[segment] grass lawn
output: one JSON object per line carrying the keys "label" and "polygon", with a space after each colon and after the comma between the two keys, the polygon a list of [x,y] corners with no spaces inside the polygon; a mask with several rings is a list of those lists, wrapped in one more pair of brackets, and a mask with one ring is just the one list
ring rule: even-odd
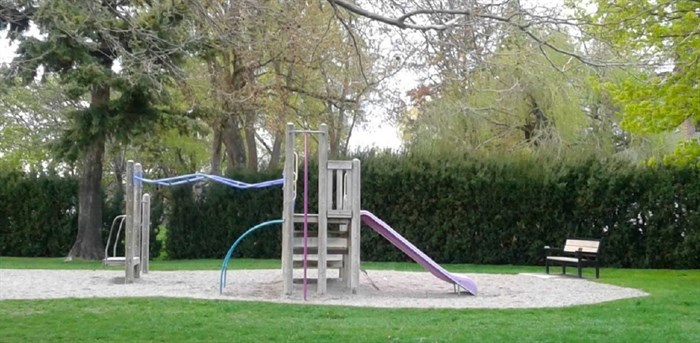
{"label": "grass lawn", "polygon": [[[0,301],[0,342],[85,342],[100,341],[141,342],[145,341],[164,342],[200,341],[205,342],[527,342],[700,342],[700,270],[627,270],[606,268],[601,271],[601,282],[642,289],[652,295],[648,297],[560,309],[514,310],[442,310],[380,309],[272,304],[268,303],[152,298],[43,300],[37,301]],[[63,262],[59,259],[33,259],[0,257],[0,268],[85,269],[103,269],[99,263],[88,261]],[[153,261],[151,270],[219,269],[221,260],[194,260],[190,261]],[[458,272],[512,273],[534,271],[542,272],[543,267],[448,265],[447,269]],[[279,260],[243,260],[232,260],[231,268],[279,268]],[[362,268],[375,269],[420,270],[419,266],[409,263],[365,263]]]}

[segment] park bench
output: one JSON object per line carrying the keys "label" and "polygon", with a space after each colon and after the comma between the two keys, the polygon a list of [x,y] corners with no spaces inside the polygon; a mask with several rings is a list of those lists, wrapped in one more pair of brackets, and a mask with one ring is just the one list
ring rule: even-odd
{"label": "park bench", "polygon": [[563,249],[545,246],[546,258],[545,262],[546,272],[548,275],[550,265],[562,265],[562,274],[566,274],[566,266],[577,266],[578,277],[582,277],[582,268],[588,266],[595,266],[596,278],[599,278],[600,256],[600,240],[567,239]]}

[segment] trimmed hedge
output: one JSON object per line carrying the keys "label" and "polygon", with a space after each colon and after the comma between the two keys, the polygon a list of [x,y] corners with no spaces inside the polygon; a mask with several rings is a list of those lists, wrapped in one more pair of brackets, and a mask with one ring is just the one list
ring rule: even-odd
{"label": "trimmed hedge", "polygon": [[35,177],[17,172],[1,172],[0,177],[0,256],[59,256],[67,254],[75,239],[77,230],[78,181],[74,179],[68,179],[55,176],[43,176]]}
{"label": "trimmed hedge", "polygon": [[[270,188],[242,190],[214,183],[200,183],[195,185],[172,187],[172,205],[167,216],[167,224],[168,232],[166,246],[166,251],[169,258],[179,259],[184,258],[222,258],[234,240],[251,227],[261,222],[281,218],[282,202],[282,186],[275,186]],[[240,245],[234,256],[245,256],[253,258],[267,258],[281,255],[281,225],[261,229],[248,236],[244,244]],[[280,172],[251,175],[241,174],[231,175],[232,178],[253,183],[278,178],[280,178]]]}
{"label": "trimmed hedge", "polygon": [[[611,266],[645,268],[700,268],[700,174],[697,170],[670,168],[641,168],[618,162],[591,160],[576,164],[560,163],[549,165],[533,160],[502,162],[494,160],[448,160],[384,157],[363,164],[363,208],[373,211],[437,261],[450,263],[507,264],[538,264],[543,262],[543,245],[561,246],[566,238],[603,238],[604,265]],[[376,234],[365,233],[362,242],[362,258],[366,260],[406,260],[402,255]]]}
{"label": "trimmed hedge", "polygon": [[[549,162],[516,158],[444,158],[413,156],[371,155],[362,157],[362,207],[375,213],[435,260],[442,263],[517,264],[543,263],[543,245],[562,245],[566,238],[602,238],[605,266],[645,268],[700,268],[700,170],[671,167],[638,167],[617,161]],[[152,256],[157,256],[160,242],[154,239],[161,217],[168,225],[167,253],[170,258],[221,258],[234,240],[251,227],[261,222],[281,218],[282,191],[280,186],[264,189],[238,190],[215,184],[203,183],[198,185],[156,189],[152,208]],[[36,177],[14,172],[0,173],[0,255],[25,256],[64,256],[75,239],[77,223],[77,180],[44,175]],[[238,248],[235,255],[256,258],[279,258],[281,246],[281,227],[266,227],[252,234]],[[374,232],[363,226],[362,239],[362,260],[405,261],[405,256]],[[114,194],[105,205],[104,237],[111,221],[121,210],[122,197]],[[236,175],[232,178],[254,182],[278,178],[281,172]],[[310,184],[310,210],[315,212],[316,182]],[[297,211],[301,212],[302,181],[300,177],[298,187]],[[167,213],[163,216],[162,192],[168,192]],[[315,180],[315,165],[311,164],[311,180]]]}
{"label": "trimmed hedge", "polygon": [[[439,263],[534,264],[543,263],[543,245],[561,246],[566,238],[603,238],[604,265],[610,266],[644,268],[700,268],[700,174],[697,170],[667,167],[636,167],[622,162],[591,160],[580,162],[544,162],[530,159],[500,160],[493,158],[435,158],[384,155],[362,157],[362,207],[375,213]],[[236,190],[217,185],[203,185],[195,192],[189,187],[174,188],[172,210],[168,217],[168,256],[175,258],[221,258],[235,239],[247,229],[263,221],[280,218],[282,205],[282,187],[260,190]],[[257,258],[278,258],[281,246],[280,228],[265,228],[251,235],[237,250],[236,255]],[[402,253],[365,226],[362,235],[362,260],[403,261],[407,259]],[[234,178],[253,182],[278,178],[280,173],[252,175],[238,174]],[[315,204],[315,182],[311,181],[311,204]],[[301,211],[301,179],[296,207]],[[311,165],[311,180],[315,180],[315,167]]]}
{"label": "trimmed hedge", "polygon": [[[78,179],[52,175],[34,175],[13,171],[0,171],[0,256],[39,257],[57,257],[66,255],[74,243],[77,233],[78,211]],[[123,212],[123,195],[117,194],[104,202],[102,235],[105,243],[113,218]],[[152,201],[151,257],[159,256],[162,243],[155,238],[163,209],[162,197],[155,196]],[[123,254],[123,244],[117,251]]]}

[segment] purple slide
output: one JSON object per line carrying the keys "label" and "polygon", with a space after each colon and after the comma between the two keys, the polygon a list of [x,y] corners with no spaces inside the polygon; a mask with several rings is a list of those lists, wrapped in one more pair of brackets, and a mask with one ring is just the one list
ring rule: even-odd
{"label": "purple slide", "polygon": [[446,282],[459,286],[472,295],[477,295],[477,287],[475,282],[467,277],[454,275],[443,268],[402,236],[383,221],[370,212],[363,210],[361,216],[362,221],[390,242],[436,277]]}

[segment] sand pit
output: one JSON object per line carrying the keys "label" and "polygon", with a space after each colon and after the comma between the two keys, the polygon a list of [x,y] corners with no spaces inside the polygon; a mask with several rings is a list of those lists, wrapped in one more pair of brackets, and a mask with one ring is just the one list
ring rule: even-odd
{"label": "sand pit", "polygon": [[88,270],[20,270],[0,269],[0,300],[13,299],[41,299],[107,297],[168,297],[229,300],[261,301],[284,303],[392,308],[534,308],[561,307],[597,303],[648,295],[640,290],[614,286],[589,280],[539,274],[506,275],[502,274],[464,274],[476,280],[480,293],[476,296],[454,293],[453,286],[435,278],[427,272],[408,272],[369,270],[361,273],[359,293],[354,295],[346,293],[335,282],[329,282],[328,294],[320,297],[315,294],[315,285],[309,285],[308,301],[302,301],[302,286],[297,284],[294,296],[282,296],[282,278],[280,270],[236,270],[228,272],[228,283],[223,294],[219,294],[219,271],[175,271],[150,272],[132,284],[123,284],[124,271]]}

